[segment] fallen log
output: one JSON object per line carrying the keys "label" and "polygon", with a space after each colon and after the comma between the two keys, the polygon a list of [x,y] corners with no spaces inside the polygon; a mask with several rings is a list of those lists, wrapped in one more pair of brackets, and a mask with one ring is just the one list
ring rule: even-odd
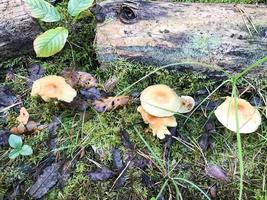
{"label": "fallen log", "polygon": [[[146,64],[150,64],[160,66],[178,62],[189,62],[191,64],[185,64],[175,68],[179,70],[195,70],[204,72],[208,75],[220,75],[222,70],[231,74],[238,72],[248,65],[253,63],[263,56],[267,56],[267,6],[261,5],[202,4],[197,4],[141,1],[115,1],[105,1],[100,4],[101,8],[96,15],[105,17],[105,21],[97,25],[96,43],[97,47],[97,57],[99,62],[103,64],[117,60],[119,58],[124,58]],[[251,77],[267,76],[267,62],[260,66],[250,73]],[[201,66],[198,64],[192,64],[191,62],[198,62],[209,64],[214,66]]]}
{"label": "fallen log", "polygon": [[33,41],[38,34],[40,33],[40,29],[38,25],[34,20],[34,19],[29,16],[24,9],[23,6],[22,0],[0,0],[0,60],[2,61],[6,59],[12,57],[16,57],[28,53],[33,52]]}

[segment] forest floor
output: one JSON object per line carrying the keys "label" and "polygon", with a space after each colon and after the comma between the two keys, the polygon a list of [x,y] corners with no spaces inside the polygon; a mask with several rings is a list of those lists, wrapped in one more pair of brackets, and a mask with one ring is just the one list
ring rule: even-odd
{"label": "forest floor", "polygon": [[[218,104],[223,101],[222,97],[231,96],[232,85],[228,83],[221,85],[222,81],[210,79],[204,75],[198,75],[191,73],[177,73],[166,70],[157,70],[152,66],[143,66],[121,60],[103,68],[98,65],[94,51],[95,22],[92,15],[74,25],[75,33],[69,39],[79,45],[66,45],[63,51],[52,57],[45,59],[39,59],[32,56],[25,56],[13,59],[0,63],[0,98],[8,102],[18,103],[0,115],[0,199],[28,199],[41,197],[45,199],[176,199],[238,199],[240,188],[240,169],[239,156],[242,152],[244,172],[242,199],[248,199],[267,200],[267,122],[264,109],[267,93],[267,80],[251,80],[241,79],[238,83],[237,88],[240,93],[246,90],[242,97],[258,107],[262,114],[263,122],[257,131],[251,134],[241,135],[242,151],[238,148],[237,135],[223,127],[216,119],[213,112]],[[63,70],[72,67],[76,70],[88,72],[98,80],[96,93],[103,91],[112,96],[121,95],[130,95],[130,101],[128,105],[110,112],[98,113],[88,99],[70,104],[55,101],[45,102],[39,98],[30,96],[31,88],[29,81],[32,77],[48,75],[60,75]],[[138,96],[143,89],[152,84],[165,84],[170,86],[180,95],[189,95],[195,98],[198,104],[203,103],[191,115],[176,115],[178,131],[172,129],[173,134],[177,137],[159,140],[150,133],[146,131],[147,127],[137,110],[140,103]],[[10,149],[6,141],[10,129],[18,125],[17,119],[21,106],[26,108],[30,116],[30,120],[37,122],[43,127],[32,133],[23,134],[23,143],[30,145],[33,150],[32,156],[20,156],[12,160],[8,156]],[[229,3],[267,3],[259,0],[204,0],[198,1],[191,0],[182,2]],[[114,81],[114,87],[107,91],[107,80]],[[67,0],[57,4],[58,8],[66,7]],[[211,167],[214,172],[207,172],[207,166]],[[47,25],[42,24],[43,29],[48,29]]]}

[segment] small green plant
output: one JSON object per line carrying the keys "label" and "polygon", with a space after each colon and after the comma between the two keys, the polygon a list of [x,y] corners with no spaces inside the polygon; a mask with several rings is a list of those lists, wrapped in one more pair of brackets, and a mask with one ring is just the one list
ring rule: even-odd
{"label": "small green plant", "polygon": [[[40,35],[35,39],[33,44],[35,53],[36,53],[37,57],[48,57],[54,55],[62,50],[67,40],[69,32],[67,28],[63,27],[58,27],[56,28],[47,30],[47,31]],[[45,22],[57,22],[61,20],[61,16],[57,9],[52,5],[44,0],[23,0],[30,15],[33,17]],[[73,17],[78,17],[80,13],[84,11],[93,5],[94,0],[70,0],[68,3],[68,13]]]}
{"label": "small green plant", "polygon": [[10,146],[13,148],[9,153],[8,157],[11,159],[14,159],[20,155],[26,156],[28,155],[32,155],[33,151],[31,147],[28,145],[23,145],[22,138],[19,136],[12,134],[9,137],[8,141]]}

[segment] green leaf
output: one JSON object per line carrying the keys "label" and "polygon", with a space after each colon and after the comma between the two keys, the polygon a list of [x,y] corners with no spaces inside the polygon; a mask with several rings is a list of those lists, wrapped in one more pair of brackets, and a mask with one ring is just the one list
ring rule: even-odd
{"label": "green leaf", "polygon": [[32,155],[33,151],[31,147],[32,146],[27,145],[23,145],[19,153],[24,156],[31,155]]}
{"label": "green leaf", "polygon": [[68,4],[68,11],[71,16],[75,16],[79,15],[79,13],[87,9],[91,6],[93,5],[94,0],[70,0]]}
{"label": "green leaf", "polygon": [[37,55],[37,57],[48,57],[53,55],[57,53],[62,50],[66,42],[68,35],[68,31],[66,28],[62,27],[58,27],[54,29],[51,29],[38,36],[34,41],[34,49]]}
{"label": "green leaf", "polygon": [[20,152],[20,149],[13,149],[9,152],[8,156],[10,159],[14,159],[19,156]]}
{"label": "green leaf", "polygon": [[16,149],[20,149],[22,146],[22,138],[19,136],[13,134],[12,133],[9,137],[8,141],[10,146]]}
{"label": "green leaf", "polygon": [[56,8],[49,3],[43,0],[23,0],[25,3],[27,9],[32,17],[37,18],[45,22],[55,22],[60,20],[61,18],[59,13]]}

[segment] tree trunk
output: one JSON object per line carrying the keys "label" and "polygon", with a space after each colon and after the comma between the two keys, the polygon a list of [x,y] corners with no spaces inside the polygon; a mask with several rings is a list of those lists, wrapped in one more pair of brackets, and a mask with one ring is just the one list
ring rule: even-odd
{"label": "tree trunk", "polygon": [[23,7],[23,4],[21,0],[0,0],[0,57],[1,61],[11,57],[16,57],[28,53],[33,52],[33,41],[36,36],[40,33],[40,29],[38,25],[26,12]]}
{"label": "tree trunk", "polygon": [[[224,71],[231,73],[239,72],[245,67],[253,63],[262,57],[267,56],[267,6],[261,5],[242,5],[220,4],[197,4],[139,1],[132,2],[128,1],[106,1],[101,3],[102,9],[98,9],[97,16],[105,16],[106,21],[97,25],[97,55],[98,59],[101,64],[116,60],[120,57],[146,64],[150,64],[158,66],[179,62],[188,62],[188,64],[179,65],[175,69],[182,70],[191,70],[204,72],[208,75],[220,75]],[[253,77],[262,76],[267,77],[267,62],[259,66],[249,74]],[[208,64],[213,66],[201,65],[191,62],[199,62]]]}

